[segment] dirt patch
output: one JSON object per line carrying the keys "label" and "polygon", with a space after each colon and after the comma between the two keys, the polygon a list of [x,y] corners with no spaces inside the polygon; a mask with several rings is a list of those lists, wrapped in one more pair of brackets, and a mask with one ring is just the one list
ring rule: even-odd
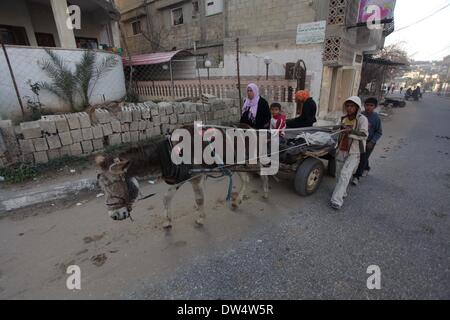
{"label": "dirt patch", "polygon": [[87,244],[94,242],[97,242],[101,240],[105,236],[104,232],[102,235],[98,235],[90,236],[83,238],[84,243]]}
{"label": "dirt patch", "polygon": [[106,262],[107,258],[106,254],[101,254],[91,257],[91,261],[95,266],[99,267],[103,266]]}

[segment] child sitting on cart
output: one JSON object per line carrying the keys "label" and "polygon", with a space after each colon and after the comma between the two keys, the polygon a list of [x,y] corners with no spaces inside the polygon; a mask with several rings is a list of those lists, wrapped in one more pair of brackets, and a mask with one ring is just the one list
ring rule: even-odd
{"label": "child sitting on cart", "polygon": [[281,112],[282,106],[278,103],[273,103],[270,107],[270,109],[272,116],[270,123],[270,130],[276,131],[272,134],[280,136],[280,140],[284,140],[285,135],[286,123],[286,116]]}

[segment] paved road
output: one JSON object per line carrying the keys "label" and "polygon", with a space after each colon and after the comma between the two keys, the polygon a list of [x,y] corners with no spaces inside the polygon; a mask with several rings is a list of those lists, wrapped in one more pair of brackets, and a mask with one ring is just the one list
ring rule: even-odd
{"label": "paved road", "polygon": [[[426,95],[421,102],[409,104],[407,108],[395,110],[394,115],[384,122],[385,136],[373,155],[372,174],[357,187],[351,187],[344,209],[337,213],[329,209],[328,203],[335,181],[327,177],[319,192],[308,199],[296,196],[287,182],[273,183],[271,198],[268,202],[262,201],[259,181],[253,181],[249,200],[236,212],[229,211],[222,201],[227,182],[208,182],[207,207],[210,213],[205,228],[197,229],[193,227],[192,190],[183,188],[175,204],[175,225],[171,233],[165,233],[161,228],[161,198],[137,206],[134,225],[128,222],[118,224],[108,220],[100,199],[91,199],[81,207],[68,207],[31,217],[26,213],[0,220],[0,298],[55,298],[243,299],[450,299],[450,100]],[[65,267],[71,264],[80,265],[83,271],[83,289],[78,292],[69,292],[65,287]],[[381,290],[371,291],[366,288],[367,269],[371,264],[381,267]],[[161,185],[151,189],[162,192],[166,188]]]}

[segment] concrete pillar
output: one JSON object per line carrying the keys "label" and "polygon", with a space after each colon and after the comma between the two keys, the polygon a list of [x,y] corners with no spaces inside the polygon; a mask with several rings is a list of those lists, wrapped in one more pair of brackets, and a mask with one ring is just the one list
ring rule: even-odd
{"label": "concrete pillar", "polygon": [[76,44],[75,39],[74,32],[67,27],[67,19],[69,18],[67,4],[66,0],[50,0],[51,5],[56,25],[60,42],[62,48],[72,49],[76,48]]}
{"label": "concrete pillar", "polygon": [[112,37],[112,43],[114,47],[119,48],[121,47],[120,34],[119,26],[117,21],[113,21],[109,24],[111,25]]}

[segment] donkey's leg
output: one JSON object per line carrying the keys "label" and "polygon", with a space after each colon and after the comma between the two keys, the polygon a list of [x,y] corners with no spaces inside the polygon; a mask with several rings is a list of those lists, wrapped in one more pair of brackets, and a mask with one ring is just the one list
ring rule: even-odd
{"label": "donkey's leg", "polygon": [[248,174],[244,172],[238,172],[238,174],[241,180],[241,186],[237,196],[233,198],[232,207],[233,209],[237,209],[242,202],[246,192],[250,179]]}
{"label": "donkey's leg", "polygon": [[265,200],[269,199],[269,176],[265,175],[261,175],[261,177],[263,184],[263,189],[264,193],[263,197]]}
{"label": "donkey's leg", "polygon": [[199,214],[199,216],[196,222],[199,226],[203,226],[206,215],[204,205],[205,200],[204,199],[204,176],[199,176],[191,181],[192,186],[195,194],[195,200],[198,208]]}
{"label": "donkey's leg", "polygon": [[170,187],[166,194],[165,194],[163,202],[164,202],[164,207],[166,216],[166,220],[163,225],[164,229],[168,229],[172,227],[172,221],[170,209],[171,203],[176,193],[182,185],[182,184],[178,185],[175,185]]}

